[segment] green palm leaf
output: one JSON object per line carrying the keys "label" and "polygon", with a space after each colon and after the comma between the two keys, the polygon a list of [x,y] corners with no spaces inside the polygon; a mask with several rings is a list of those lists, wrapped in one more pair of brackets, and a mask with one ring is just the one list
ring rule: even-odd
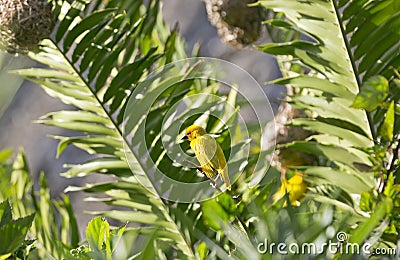
{"label": "green palm leaf", "polygon": [[[41,52],[35,54],[30,53],[31,58],[49,67],[47,68],[33,68],[14,72],[40,85],[50,95],[78,109],[74,110],[53,112],[41,117],[38,122],[44,124],[81,132],[80,136],[68,137],[60,136],[54,137],[60,141],[57,154],[60,155],[67,146],[72,144],[91,153],[96,154],[95,158],[78,165],[67,165],[68,169],[63,175],[67,177],[84,176],[95,173],[107,174],[117,176],[116,182],[110,182],[78,188],[68,187],[67,191],[78,190],[106,194],[107,199],[91,197],[91,201],[99,201],[111,205],[124,207],[130,211],[120,210],[102,212],[94,212],[122,221],[131,221],[140,226],[145,225],[159,230],[152,241],[158,244],[166,244],[177,249],[178,255],[193,257],[191,246],[186,235],[182,234],[169,213],[169,205],[157,195],[142,186],[141,182],[146,181],[146,173],[140,168],[133,174],[141,174],[137,178],[133,177],[126,158],[123,143],[125,141],[121,131],[121,125],[126,102],[132,88],[156,66],[161,66],[168,60],[183,57],[170,49],[181,48],[180,54],[184,53],[183,48],[174,32],[168,36],[158,14],[159,1],[150,1],[146,9],[140,4],[129,5],[127,1],[110,1],[97,11],[92,13],[87,10],[101,1],[75,1],[71,4],[64,0],[60,6],[56,4],[55,9],[60,11],[58,26],[53,40],[42,41]],[[138,164],[137,158],[133,157],[132,164]],[[160,37],[152,37],[155,31],[164,33],[157,33]],[[146,231],[140,233],[146,236]]]}
{"label": "green palm leaf", "polygon": [[[378,175],[386,183],[390,183],[390,177],[398,159],[383,158],[392,154],[391,149],[398,149],[398,141],[393,139],[396,135],[394,109],[394,104],[398,104],[398,87],[396,83],[400,66],[400,2],[393,0],[381,1],[359,0],[354,1],[342,0],[314,0],[310,1],[290,0],[286,1],[262,0],[255,4],[271,10],[269,14],[270,20],[266,21],[272,38],[276,42],[263,45],[259,49],[277,56],[284,78],[272,82],[287,85],[295,89],[294,94],[288,98],[290,105],[306,111],[308,118],[298,118],[291,121],[291,126],[302,127],[315,133],[306,140],[296,141],[283,146],[316,155],[318,159],[313,166],[301,166],[296,168],[307,175],[307,181],[312,184],[310,197],[319,202],[332,204],[339,209],[335,217],[342,219],[344,210],[351,214],[356,213],[361,224],[354,231],[355,235],[363,234],[357,243],[362,244],[369,236],[376,242],[379,238],[393,248],[396,239],[387,234],[398,229],[397,219],[392,218],[388,219],[383,209],[392,199],[387,194],[381,195],[383,187],[390,184],[385,184],[379,189],[376,184]],[[386,228],[389,221],[393,229]],[[370,234],[374,228],[377,235]],[[369,203],[374,206],[365,207]],[[385,209],[390,212],[390,206]],[[372,216],[370,220],[364,217]],[[374,225],[369,225],[372,220]]]}
{"label": "green palm leaf", "polygon": [[[346,150],[351,151],[364,158],[362,164],[370,165],[373,161],[365,151],[375,145],[373,140],[377,138],[376,123],[371,114],[363,110],[351,107],[355,97],[360,90],[370,77],[378,74],[390,78],[394,73],[392,68],[399,68],[399,44],[398,40],[400,33],[398,24],[400,11],[399,3],[395,1],[346,1],[326,0],[304,1],[288,0],[290,1],[260,1],[256,4],[285,15],[274,15],[272,19],[266,22],[270,26],[272,34],[278,42],[263,45],[259,47],[263,51],[277,55],[282,64],[281,68],[288,77],[277,80],[273,83],[286,84],[296,88],[298,93],[291,97],[291,105],[311,112],[311,118],[305,119],[295,119],[292,124],[320,133],[308,139],[320,142],[324,145],[331,145],[345,149],[330,154],[322,153],[329,160],[340,163],[340,154],[348,158],[347,164],[356,170],[351,164],[358,161],[351,160],[352,156]],[[307,151],[321,156],[321,150],[308,147]],[[300,64],[307,73],[299,71],[295,64]],[[297,147],[305,148],[304,144],[298,144]],[[283,41],[289,37],[290,41]],[[384,42],[385,37],[389,40]]]}
{"label": "green palm leaf", "polygon": [[[215,93],[219,86],[197,78],[197,66],[190,63],[167,67],[175,75],[169,78],[162,74],[154,74],[155,69],[175,60],[186,58],[184,48],[175,31],[169,33],[158,13],[159,1],[148,1],[146,8],[141,4],[133,4],[129,1],[75,1],[70,4],[66,1],[58,1],[53,9],[59,12],[57,28],[52,39],[43,41],[39,53],[29,53],[31,58],[48,67],[19,70],[14,72],[40,85],[50,95],[76,108],[71,110],[52,112],[42,117],[36,122],[79,132],[78,136],[54,136],[59,142],[57,157],[69,146],[73,145],[96,156],[82,163],[66,165],[68,170],[62,175],[69,178],[86,176],[92,174],[105,174],[113,177],[113,181],[86,185],[85,187],[68,187],[66,191],[83,191],[92,195],[87,200],[117,207],[115,210],[90,212],[112,218],[122,222],[130,222],[125,233],[145,237],[146,249],[134,256],[145,258],[149,256],[171,254],[178,258],[194,258],[193,247],[197,240],[205,235],[194,227],[203,223],[192,222],[188,217],[189,212],[195,220],[201,212],[193,209],[193,203],[182,205],[164,200],[163,194],[159,189],[159,181],[152,173],[153,161],[159,168],[168,169],[168,177],[172,176],[180,181],[192,182],[200,178],[193,174],[188,174],[185,167],[175,166],[164,150],[161,135],[164,117],[171,108],[190,91],[195,93],[200,90],[210,94]],[[228,125],[235,120],[236,111],[211,98],[199,106],[197,102],[189,103],[186,111],[175,122],[193,123],[196,119],[191,112],[217,111]],[[247,142],[238,142],[232,151],[237,155],[232,162],[233,169],[241,167],[246,159],[240,158],[241,148]],[[142,95],[134,91],[144,86],[146,91],[139,103],[128,103],[129,97]],[[217,122],[213,122],[214,131],[219,132],[223,126]],[[138,126],[144,126],[144,133],[135,133]],[[230,94],[230,104],[234,106],[236,96]],[[174,188],[161,183],[162,190]],[[134,113],[124,119],[125,110]],[[205,116],[200,120],[213,121]],[[135,251],[130,244],[126,249]],[[182,194],[186,191],[175,190]]]}

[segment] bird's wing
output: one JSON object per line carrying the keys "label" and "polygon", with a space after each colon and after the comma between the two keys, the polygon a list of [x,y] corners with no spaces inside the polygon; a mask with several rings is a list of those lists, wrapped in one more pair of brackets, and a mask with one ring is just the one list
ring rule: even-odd
{"label": "bird's wing", "polygon": [[202,166],[205,165],[210,164],[211,159],[213,158],[216,152],[217,143],[216,142],[211,136],[205,135],[204,136],[198,137],[194,142],[194,146],[191,148],[193,149],[195,153],[197,158]]}
{"label": "bird's wing", "polygon": [[194,143],[194,147],[192,148],[195,152],[196,156],[198,159],[202,167],[205,167],[206,172],[210,171],[214,174],[220,174],[226,185],[226,186],[230,191],[231,186],[228,174],[228,168],[226,164],[226,160],[223,152],[220,146],[212,136],[208,135],[203,135]]}
{"label": "bird's wing", "polygon": [[226,162],[222,149],[213,137],[209,135],[204,135],[199,138],[198,139],[195,145],[194,150],[198,158],[201,165],[210,164],[210,166],[216,170],[225,168]]}

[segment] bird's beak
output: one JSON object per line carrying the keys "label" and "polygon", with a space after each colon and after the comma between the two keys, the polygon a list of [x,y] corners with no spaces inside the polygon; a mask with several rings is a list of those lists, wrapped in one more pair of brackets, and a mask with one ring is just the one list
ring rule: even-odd
{"label": "bird's beak", "polygon": [[184,140],[188,139],[188,136],[186,135],[185,134],[182,138],[182,140]]}

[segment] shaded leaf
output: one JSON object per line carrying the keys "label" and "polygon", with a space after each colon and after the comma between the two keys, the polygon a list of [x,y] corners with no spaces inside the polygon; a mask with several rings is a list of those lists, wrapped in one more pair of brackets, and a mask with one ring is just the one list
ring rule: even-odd
{"label": "shaded leaf", "polygon": [[28,216],[9,221],[5,224],[0,227],[0,231],[2,235],[2,243],[0,243],[0,255],[8,253],[13,253],[24,241],[27,233],[34,219],[35,214],[33,214]]}
{"label": "shaded leaf", "polygon": [[384,101],[387,96],[389,91],[388,82],[384,77],[380,76],[374,76],[367,80],[362,86],[360,91],[356,97],[351,107],[364,109],[368,111],[373,111]]}
{"label": "shaded leaf", "polygon": [[221,221],[228,222],[229,218],[228,212],[227,214],[224,209],[215,199],[211,199],[202,203],[202,211],[205,224],[211,228],[218,231],[222,229]]}

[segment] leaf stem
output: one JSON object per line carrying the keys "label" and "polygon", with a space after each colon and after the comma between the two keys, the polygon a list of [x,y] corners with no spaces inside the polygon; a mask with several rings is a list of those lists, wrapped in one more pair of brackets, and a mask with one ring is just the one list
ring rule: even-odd
{"label": "leaf stem", "polygon": [[[345,28],[344,27],[344,22],[341,17],[339,8],[340,9],[337,4],[336,0],[331,0],[333,7],[335,10],[336,17],[338,22],[343,39],[350,61],[356,82],[358,86],[359,91],[362,85],[362,81],[359,74],[355,59],[354,58],[350,44],[347,37]],[[376,131],[374,127],[372,115],[367,111],[365,111],[368,121],[373,141],[374,140],[375,140],[377,136],[376,135]]]}

